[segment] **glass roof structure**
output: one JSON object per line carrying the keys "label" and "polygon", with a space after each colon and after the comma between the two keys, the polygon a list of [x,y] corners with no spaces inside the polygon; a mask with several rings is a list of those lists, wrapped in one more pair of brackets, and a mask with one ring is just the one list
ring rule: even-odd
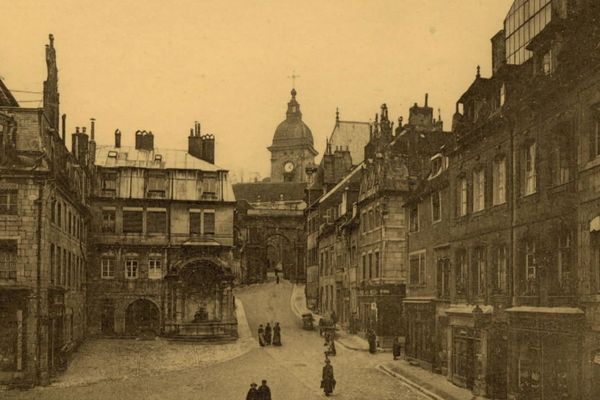
{"label": "glass roof structure", "polygon": [[552,17],[552,0],[515,0],[504,22],[504,27],[506,38],[506,58],[507,64],[514,64],[518,65],[523,63],[531,58],[532,54],[526,47],[529,43],[550,21]]}

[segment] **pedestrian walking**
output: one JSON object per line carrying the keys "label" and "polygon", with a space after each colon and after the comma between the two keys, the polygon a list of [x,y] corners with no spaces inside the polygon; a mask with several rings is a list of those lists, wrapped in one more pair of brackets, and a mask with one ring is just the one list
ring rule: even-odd
{"label": "pedestrian walking", "polygon": [[271,323],[266,323],[266,325],[264,329],[264,334],[265,344],[267,345],[271,345],[272,337],[272,328],[270,324]]}
{"label": "pedestrian walking", "polygon": [[256,383],[251,383],[250,388],[247,394],[246,399],[247,400],[259,400],[258,394],[257,385]]}
{"label": "pedestrian walking", "polygon": [[324,391],[325,395],[328,396],[332,393],[336,386],[336,382],[334,378],[334,374],[333,367],[330,360],[326,358],[325,360],[325,364],[323,368],[322,373],[321,387]]}
{"label": "pedestrian walking", "polygon": [[281,328],[278,322],[275,322],[275,326],[273,328],[273,337],[272,344],[275,346],[281,346]]}
{"label": "pedestrian walking", "polygon": [[259,345],[262,347],[266,346],[265,345],[265,340],[264,333],[265,331],[262,324],[260,324],[258,328],[258,335]]}
{"label": "pedestrian walking", "polygon": [[276,284],[279,284],[280,282],[279,274],[276,272]]}
{"label": "pedestrian walking", "polygon": [[376,343],[376,336],[372,329],[368,331],[367,337],[369,345],[369,351],[372,355],[373,354],[377,352]]}
{"label": "pedestrian walking", "polygon": [[262,380],[262,384],[261,385],[258,389],[257,391],[258,395],[257,399],[260,400],[271,400],[271,392],[266,380]]}
{"label": "pedestrian walking", "polygon": [[400,341],[398,336],[394,337],[393,346],[393,359],[396,360],[401,356],[401,346]]}

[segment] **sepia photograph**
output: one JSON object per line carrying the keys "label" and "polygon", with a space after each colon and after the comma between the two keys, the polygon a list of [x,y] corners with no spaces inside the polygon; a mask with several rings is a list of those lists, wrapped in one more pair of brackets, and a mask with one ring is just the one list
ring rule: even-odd
{"label": "sepia photograph", "polygon": [[600,0],[103,0],[0,0],[0,400],[317,400],[600,400]]}

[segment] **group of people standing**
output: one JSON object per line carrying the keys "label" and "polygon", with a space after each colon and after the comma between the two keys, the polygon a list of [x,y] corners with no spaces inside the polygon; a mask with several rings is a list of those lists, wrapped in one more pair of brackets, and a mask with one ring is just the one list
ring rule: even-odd
{"label": "group of people standing", "polygon": [[266,380],[262,380],[261,386],[257,388],[257,383],[251,383],[250,388],[246,396],[246,400],[271,400],[271,392]]}
{"label": "group of people standing", "polygon": [[275,326],[271,327],[270,323],[266,323],[266,327],[260,324],[258,328],[258,338],[260,346],[263,347],[269,345],[277,346],[281,346],[281,328],[278,322],[275,322]]}

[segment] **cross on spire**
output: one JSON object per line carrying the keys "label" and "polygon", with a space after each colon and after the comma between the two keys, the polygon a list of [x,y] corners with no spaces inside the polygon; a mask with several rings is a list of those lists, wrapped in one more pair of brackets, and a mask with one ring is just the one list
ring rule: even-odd
{"label": "cross on spire", "polygon": [[292,79],[292,87],[295,88],[295,82],[296,78],[300,78],[300,77],[298,74],[297,76],[294,69],[292,75],[288,76],[288,78]]}

